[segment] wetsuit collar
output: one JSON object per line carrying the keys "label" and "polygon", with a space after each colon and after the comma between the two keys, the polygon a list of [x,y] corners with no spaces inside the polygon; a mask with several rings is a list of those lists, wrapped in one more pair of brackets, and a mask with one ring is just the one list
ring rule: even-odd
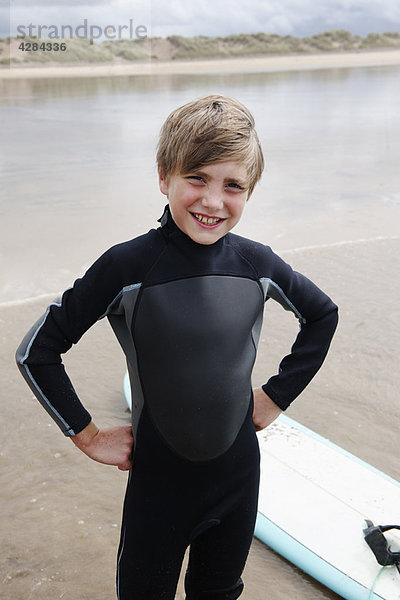
{"label": "wetsuit collar", "polygon": [[169,210],[169,205],[167,204],[164,208],[163,214],[162,215],[158,220],[158,221],[161,225],[161,227],[163,227],[167,225],[169,221],[173,223],[176,226],[173,220]]}

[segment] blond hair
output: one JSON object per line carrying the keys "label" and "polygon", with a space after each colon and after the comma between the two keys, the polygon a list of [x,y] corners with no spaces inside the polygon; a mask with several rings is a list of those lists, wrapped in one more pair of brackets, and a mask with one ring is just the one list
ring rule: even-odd
{"label": "blond hair", "polygon": [[159,170],[165,179],[170,175],[180,173],[185,174],[208,164],[229,161],[235,161],[243,164],[247,171],[249,190],[249,197],[261,176],[264,166],[263,154],[255,128],[254,118],[250,112],[242,103],[235,99],[220,95],[208,95],[192,101],[176,109],[168,116],[161,129],[156,158]]}

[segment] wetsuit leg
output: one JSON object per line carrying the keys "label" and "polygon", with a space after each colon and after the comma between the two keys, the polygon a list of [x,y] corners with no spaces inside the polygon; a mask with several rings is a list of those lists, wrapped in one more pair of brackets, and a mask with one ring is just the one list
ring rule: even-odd
{"label": "wetsuit leg", "polygon": [[146,519],[135,518],[132,524],[125,517],[123,534],[121,538],[117,574],[117,594],[118,600],[174,600],[186,545],[181,543],[173,527],[168,527],[165,522],[161,522],[156,519],[151,523],[147,523],[145,530],[141,531],[140,522],[146,523]]}
{"label": "wetsuit leg", "polygon": [[204,480],[209,472],[207,464],[198,466],[176,454],[165,442],[155,427],[146,406],[143,407],[136,435],[133,463],[125,497],[117,571],[118,600],[174,600],[177,585],[185,551],[190,542],[190,536],[199,521],[203,521]]}
{"label": "wetsuit leg", "polygon": [[157,468],[151,470],[151,464],[147,466],[148,476],[137,462],[129,481],[125,498],[117,566],[117,600],[174,600],[180,572],[186,548],[188,544],[184,529],[179,522],[181,515],[185,515],[182,505],[178,501],[174,501],[173,492],[176,486],[173,480],[169,482],[163,480]]}
{"label": "wetsuit leg", "polygon": [[248,554],[253,535],[257,508],[258,482],[255,478],[253,487],[246,489],[246,498],[229,514],[223,518],[219,524],[212,526],[193,540],[190,547],[189,563],[185,579],[186,600],[234,600],[240,596],[243,590],[243,585],[241,577]]}

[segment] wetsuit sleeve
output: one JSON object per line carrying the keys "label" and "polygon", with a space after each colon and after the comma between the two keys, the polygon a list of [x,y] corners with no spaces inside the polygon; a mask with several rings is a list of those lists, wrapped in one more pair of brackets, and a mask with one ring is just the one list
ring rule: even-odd
{"label": "wetsuit sleeve", "polygon": [[328,351],[338,320],[338,309],[331,299],[311,281],[303,275],[292,270],[290,266],[268,249],[269,276],[261,279],[266,290],[266,299],[272,298],[278,302],[287,310],[291,310],[300,322],[300,330],[292,347],[290,354],[284,357],[279,366],[278,374],[270,378],[262,388],[268,395],[281,409],[285,410],[290,404],[305,388],[320,368]]}
{"label": "wetsuit sleeve", "polygon": [[16,360],[21,372],[32,391],[66,436],[72,436],[78,433],[90,423],[91,417],[80,401],[66,372],[62,363],[61,354],[67,352],[96,321],[109,313],[118,301],[118,293],[121,288],[119,272],[116,267],[112,249],[98,259],[82,278],[77,280],[71,288],[64,292],[62,298],[53,302],[42,317],[33,326],[23,339],[16,353]]}

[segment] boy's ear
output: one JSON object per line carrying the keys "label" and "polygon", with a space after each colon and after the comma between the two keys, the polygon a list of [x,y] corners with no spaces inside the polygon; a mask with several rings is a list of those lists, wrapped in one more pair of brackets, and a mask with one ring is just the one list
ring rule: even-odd
{"label": "boy's ear", "polygon": [[159,180],[159,186],[161,193],[167,196],[168,196],[168,177],[165,177],[161,169],[161,167],[158,168]]}

